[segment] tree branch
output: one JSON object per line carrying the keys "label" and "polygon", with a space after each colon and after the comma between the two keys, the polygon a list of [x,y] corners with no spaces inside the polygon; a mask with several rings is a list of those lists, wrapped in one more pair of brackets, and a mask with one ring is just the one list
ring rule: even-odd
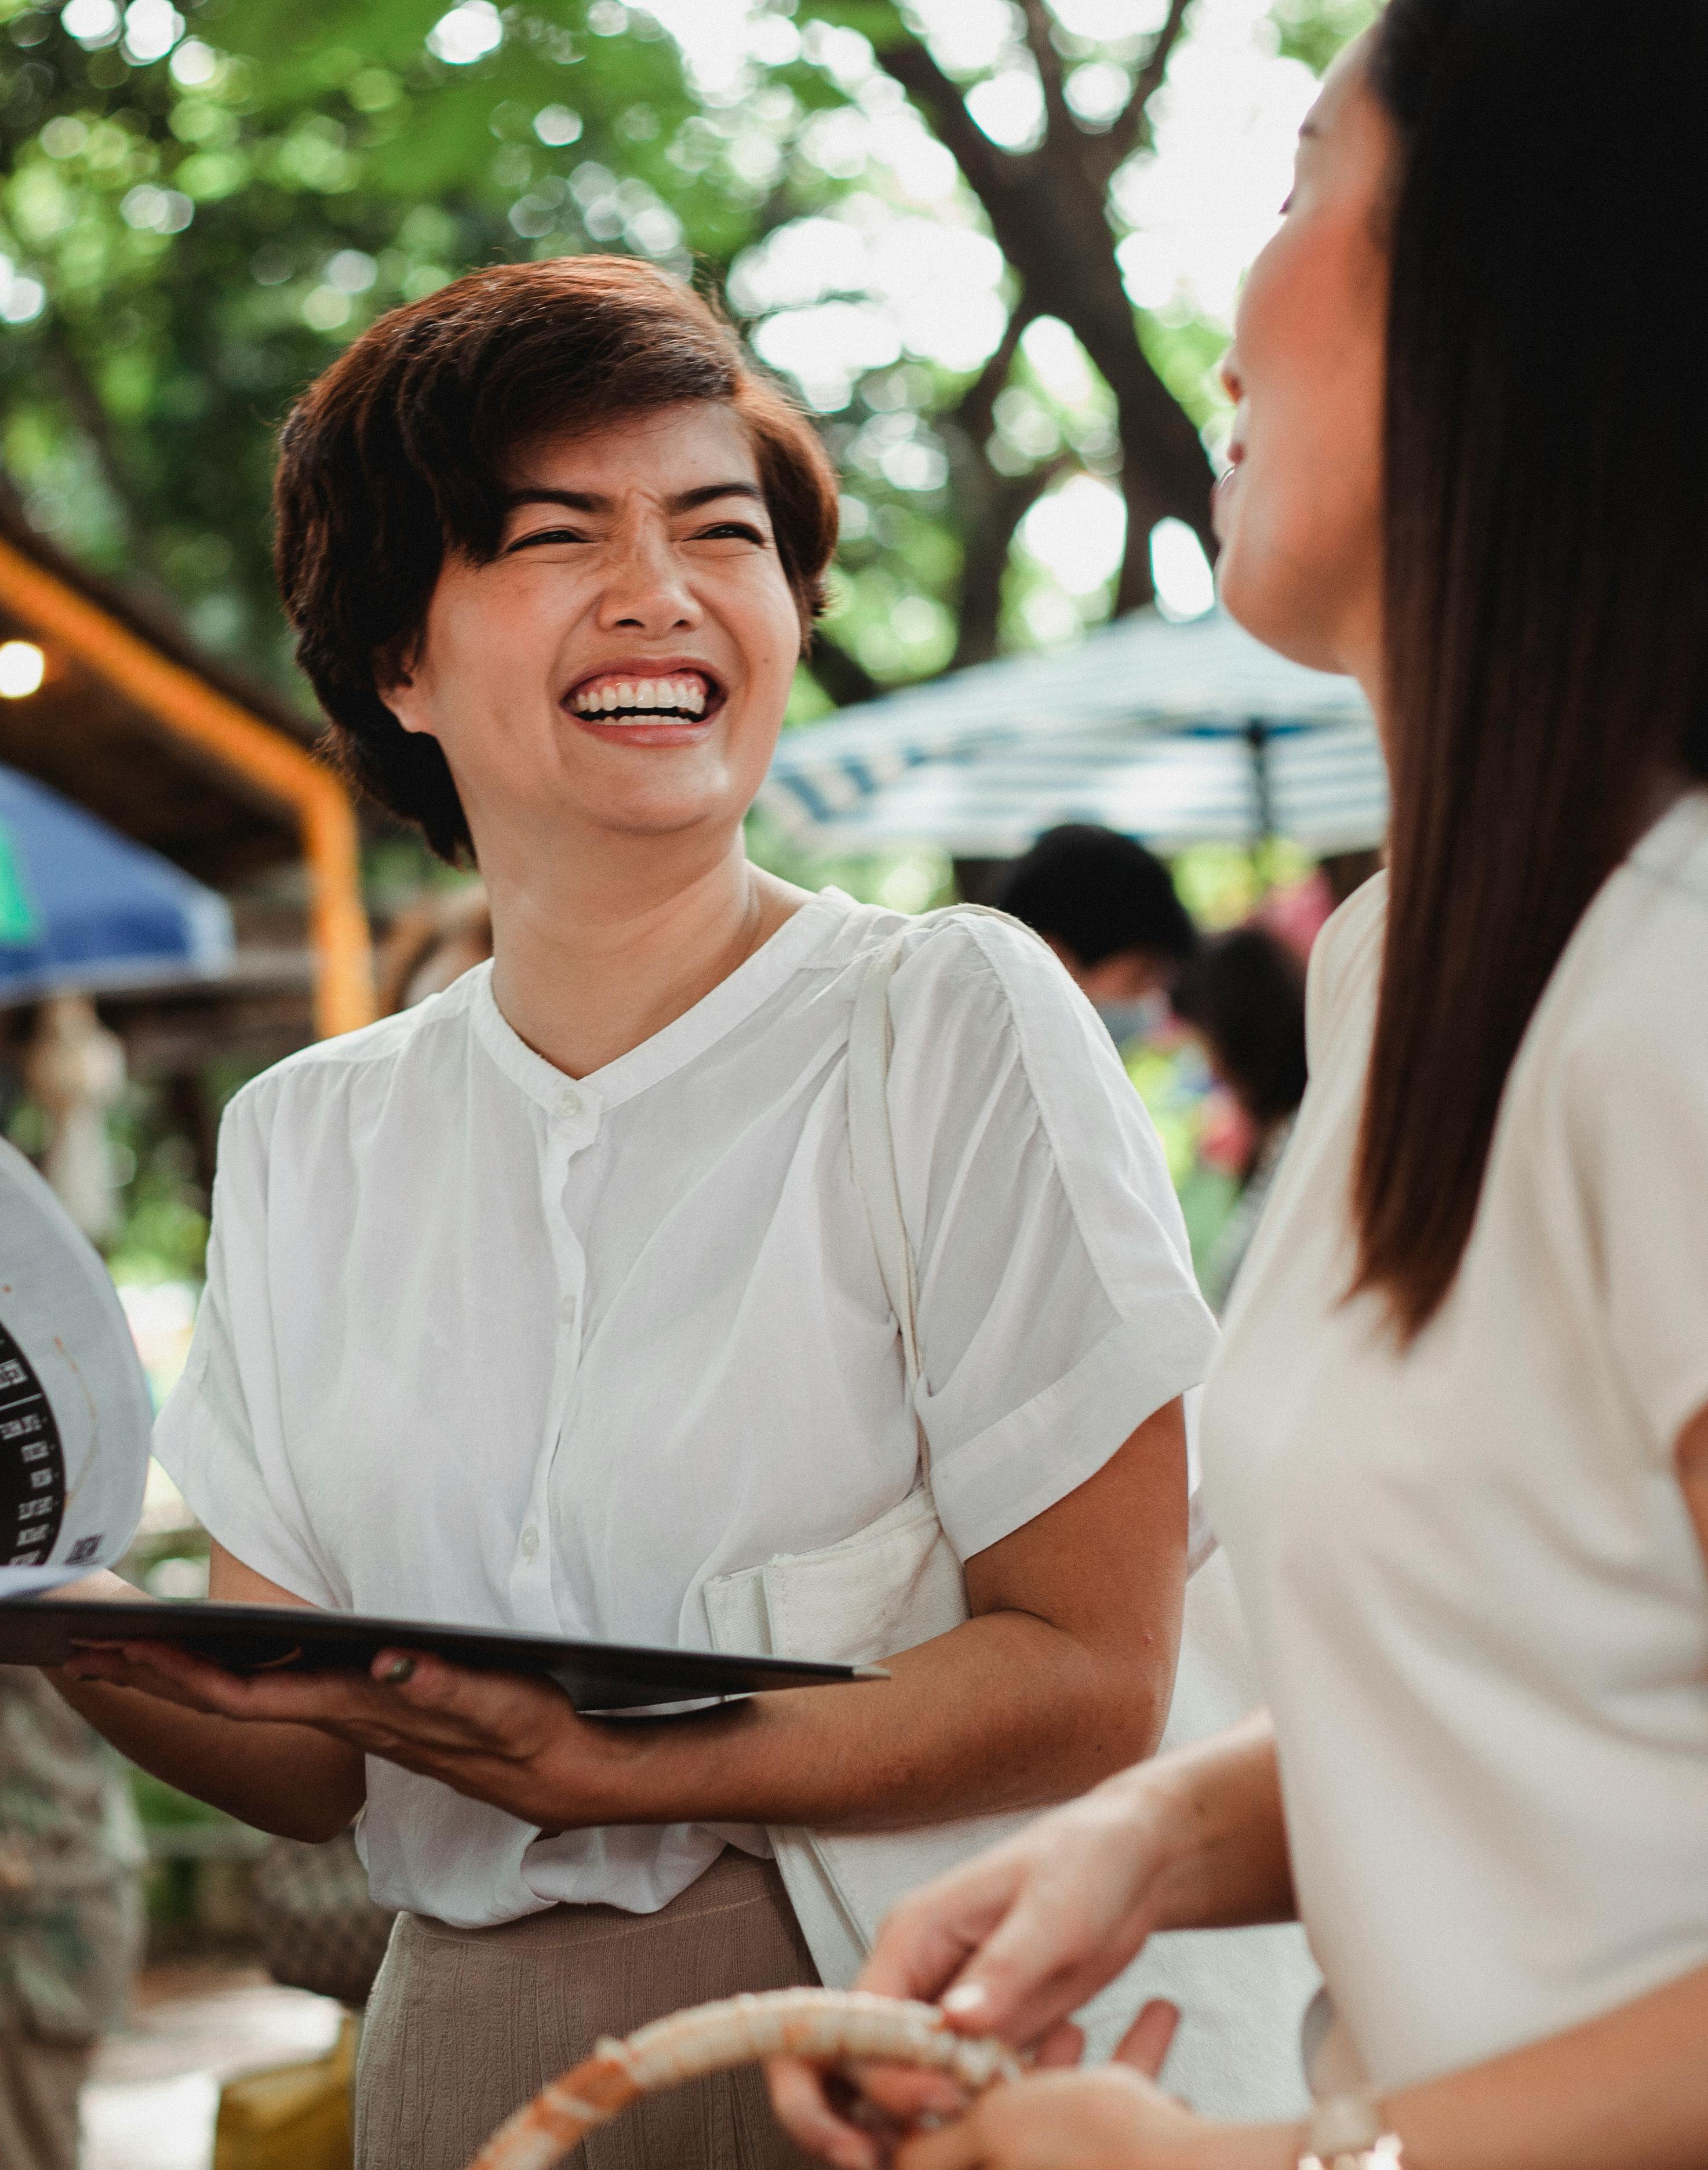
{"label": "tree branch", "polygon": [[998,652],[1003,585],[1015,535],[1027,511],[1064,473],[1079,468],[1072,452],[1061,451],[1023,476],[997,478],[981,447],[965,441],[963,452],[969,464],[960,477],[965,508],[963,575],[958,601],[956,647],[948,668],[957,669],[990,659]]}
{"label": "tree branch", "polygon": [[1109,176],[1149,138],[1148,106],[1165,78],[1172,54],[1184,29],[1193,0],[1171,0],[1167,16],[1157,32],[1137,73],[1127,105],[1098,143]]}
{"label": "tree branch", "polygon": [[973,120],[958,88],[920,40],[911,40],[877,53],[880,66],[919,104],[941,141],[954,158],[969,186],[983,200],[1014,186],[1022,162],[998,148]]}
{"label": "tree branch", "polygon": [[875,698],[884,690],[856,659],[820,628],[816,630],[806,660],[809,670],[825,693],[839,708],[857,704]]}
{"label": "tree branch", "polygon": [[1052,19],[1043,0],[1022,0],[1027,43],[1038,69],[1043,95],[1049,135],[1061,141],[1082,134],[1065,99],[1061,61],[1051,35]]}
{"label": "tree branch", "polygon": [[1036,314],[1023,291],[1010,315],[1002,339],[979,374],[944,420],[959,427],[969,438],[982,446],[994,424],[994,404],[1007,382],[1022,337]]}
{"label": "tree branch", "polygon": [[134,500],[131,479],[118,447],[110,416],[56,309],[50,308],[42,324],[42,338],[52,372],[76,427],[88,441],[104,484],[125,528],[134,534],[141,527]]}

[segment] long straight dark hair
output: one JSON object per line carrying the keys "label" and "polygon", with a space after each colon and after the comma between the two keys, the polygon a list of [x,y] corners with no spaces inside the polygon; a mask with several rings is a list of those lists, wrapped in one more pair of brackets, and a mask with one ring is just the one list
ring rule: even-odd
{"label": "long straight dark hair", "polygon": [[1610,12],[1603,0],[1391,0],[1371,49],[1371,82],[1401,137],[1394,200],[1385,454],[1386,633],[1393,812],[1385,965],[1355,1182],[1358,1287],[1382,1293],[1408,1343],[1434,1315],[1453,1284],[1470,1234],[1507,1075],[1543,990],[1592,896],[1643,828],[1668,772],[1708,776],[1708,394],[1696,350],[1708,278],[1708,0],[1651,0]]}

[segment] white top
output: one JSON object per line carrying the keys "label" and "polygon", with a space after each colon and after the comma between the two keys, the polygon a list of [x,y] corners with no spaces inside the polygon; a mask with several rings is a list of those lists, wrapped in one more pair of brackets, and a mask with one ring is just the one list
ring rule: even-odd
{"label": "white top", "polygon": [[[899,1344],[849,1159],[845,1048],[863,957],[906,922],[828,890],[692,1009],[628,1055],[576,1082],[528,1049],[499,1013],[485,966],[413,1011],[290,1058],[237,1096],[223,1123],[206,1293],[184,1378],[159,1419],[156,1451],[216,1538],[249,1566],[320,1606],[661,1645],[708,1649],[707,1579],[849,1537],[903,1500],[916,1480],[917,1440]],[[1213,1341],[1159,1143],[1095,1014],[1041,944],[1000,921],[979,917],[924,932],[891,983],[895,1045],[889,1080],[900,1196],[920,1270],[921,1394],[942,1525],[963,1558],[1008,1535],[1091,1477],[1145,1416],[1201,1379]],[[665,1905],[709,1864],[727,1836],[763,1851],[761,1834],[635,1826],[538,1838],[534,1828],[386,1762],[371,1760],[362,1841],[377,1898],[466,1926],[501,1921],[562,1900],[603,1900],[642,1912]]]}
{"label": "white top", "polygon": [[1386,885],[1361,890],[1320,938],[1309,991],[1312,1084],[1241,1282],[1204,1401],[1203,1442],[1210,1509],[1229,1550],[1278,1733],[1284,1790],[1300,1909],[1337,2009],[1372,2081],[1386,2087],[1467,2065],[1577,2023],[1708,1963],[1708,1579],[1671,1457],[1682,1427],[1708,1402],[1708,791],[1694,791],[1664,817],[1593,901],[1544,994],[1508,1077],[1476,1222],[1454,1291],[1407,1355],[1397,1356],[1374,1296],[1342,1303],[1353,1260],[1347,1200],[1378,985]]}

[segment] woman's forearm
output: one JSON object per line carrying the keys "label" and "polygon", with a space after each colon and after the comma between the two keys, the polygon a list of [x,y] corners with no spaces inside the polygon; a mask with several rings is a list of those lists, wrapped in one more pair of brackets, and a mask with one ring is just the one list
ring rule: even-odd
{"label": "woman's forearm", "polygon": [[1465,2071],[1385,2098],[1388,2120],[1403,2140],[1406,2170],[1700,2170],[1708,2152],[1708,1970],[1704,1968],[1588,2023]]}
{"label": "woman's forearm", "polygon": [[1177,1399],[1151,1413],[1094,1475],[1019,1528],[966,1559],[966,1587],[972,1617],[953,1630],[892,1659],[889,1684],[767,1695],[701,1728],[658,1726],[627,1735],[615,1770],[618,1798],[595,1814],[568,1806],[574,1773],[563,1789],[568,1819],[579,1823],[744,1821],[857,1830],[899,1828],[992,1811],[1036,1808],[1063,1800],[1154,1751],[1169,1711],[1181,1624],[1188,1519],[1184,1418]]}
{"label": "woman's forearm", "polygon": [[[334,1836],[353,1820],[366,1797],[366,1766],[360,1752],[307,1725],[245,1724],[195,1711],[151,1694],[50,1669],[45,1676],[67,1702],[122,1754],[151,1775],[256,1827],[283,1836],[319,1841]],[[133,1604],[146,1595],[108,1570],[51,1592],[51,1597]],[[228,1561],[215,1547],[216,1595],[243,1601],[254,1593],[218,1585]]]}
{"label": "woman's forearm", "polygon": [[72,1708],[129,1760],[164,1782],[258,1828],[282,1836],[318,1841],[335,1836],[359,1813],[365,1794],[365,1765],[358,1751],[306,1725],[248,1724],[193,1711],[136,1691],[49,1671],[47,1676]]}
{"label": "woman's forearm", "polygon": [[1296,1910],[1272,1721],[1261,1709],[1209,1740],[1177,1750],[1110,1780],[1108,1790],[1128,1802],[1136,1832],[1154,1836],[1161,1863],[1156,1880],[1157,1929],[1237,1927],[1295,1919]]}
{"label": "woman's forearm", "polygon": [[[1101,1653],[1031,1614],[990,1612],[891,1660],[888,1685],[767,1694],[697,1722],[668,1721],[613,1729],[609,1795],[572,1809],[570,1822],[758,1822],[850,1830],[894,1829],[995,1810],[1041,1807],[1073,1795],[1153,1750],[1166,1717],[1172,1679],[1172,1650],[1135,1662],[1131,1652]],[[581,1791],[584,1763],[578,1755],[570,1790]]]}
{"label": "woman's forearm", "polygon": [[[1592,2021],[1476,2066],[1382,2098],[1382,2121],[1401,2139],[1405,2170],[1700,2170],[1708,2153],[1708,1970],[1701,1970]],[[1292,2170],[1304,2139],[1298,2127],[1209,2126],[1176,2150],[1141,2158],[1161,2170]]]}

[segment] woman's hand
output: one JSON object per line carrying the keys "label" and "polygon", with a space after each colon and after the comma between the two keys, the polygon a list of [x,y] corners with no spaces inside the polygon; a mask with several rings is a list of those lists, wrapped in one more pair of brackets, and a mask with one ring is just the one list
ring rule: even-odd
{"label": "woman's hand", "polygon": [[[1149,1800],[1144,1766],[1040,1818],[1018,1834],[905,1899],[889,1915],[856,1986],[880,1994],[941,2002],[952,2024],[971,2034],[999,2034],[1047,2067],[1076,2063],[1082,2040],[1068,2018],[1132,1960],[1155,1923],[1156,1892],[1169,1853],[1166,1817]],[[872,2170],[880,2158],[869,2139],[832,2108],[819,2071],[797,2060],[777,2060],[769,2068],[772,2103],[780,2119],[800,2144],[846,2170]],[[864,2091],[891,2118],[949,2113],[958,2098],[942,2080],[889,2067],[863,2073]],[[1168,2007],[1148,2007],[1122,2049],[1158,2070],[1174,2024]],[[1158,2045],[1159,2014],[1169,2014]]]}
{"label": "woman's hand", "polygon": [[237,1675],[168,1644],[137,1643],[83,1649],[62,1669],[68,1676],[132,1688],[197,1712],[242,1721],[304,1724],[370,1755],[398,1764],[548,1831],[605,1821],[628,1758],[625,1740],[616,1729],[579,1717],[566,1696],[552,1684],[518,1676],[472,1671],[425,1654],[390,1650],[377,1656],[368,1677],[324,1673]]}
{"label": "woman's hand", "polygon": [[1214,2131],[1132,2068],[1116,2063],[1092,2071],[1050,2071],[986,2092],[964,2116],[942,2130],[903,2143],[895,2152],[894,2170],[1209,2170],[1221,2164],[1210,2148]]}
{"label": "woman's hand", "polygon": [[[945,2128],[900,2143],[893,2157],[894,2170],[1291,2170],[1298,2155],[1298,2135],[1291,2128],[1230,2126],[1203,2120],[1154,2085],[1179,2017],[1172,2007],[1157,2002],[1145,2007],[1109,2066],[1092,2071],[1047,2071],[990,2090],[969,2106],[957,2104]],[[864,2170],[879,2160],[869,2141],[858,2135],[864,2153],[844,2148],[827,2158],[851,2170]]]}
{"label": "woman's hand", "polygon": [[[1272,1726],[1261,1711],[1213,1740],[1132,1767],[904,1900],[887,1917],[857,1986],[878,1993],[941,2002],[949,2023],[965,2034],[996,2034],[1046,2066],[1076,2062],[1081,2042],[1070,2017],[1129,1964],[1153,1931],[1289,1919],[1293,1900]],[[774,2109],[800,2144],[851,2170],[865,2170],[878,2159],[865,2136],[832,2109],[818,2071],[802,2063],[779,2060],[770,2070]],[[942,2082],[891,2069],[864,2075],[865,2092],[890,2116],[905,2118],[948,2108]],[[1145,2047],[1156,2007],[1146,2007],[1124,2048]]]}
{"label": "woman's hand", "polygon": [[1157,1921],[1159,1887],[1177,1847],[1165,1804],[1155,1798],[1141,1766],[1046,1815],[1012,1837],[902,1900],[885,1920],[857,1986],[879,1994],[941,2001],[953,2023],[967,2034],[998,2034],[1015,2045],[1049,2055],[1069,2017],[1131,1962]]}

